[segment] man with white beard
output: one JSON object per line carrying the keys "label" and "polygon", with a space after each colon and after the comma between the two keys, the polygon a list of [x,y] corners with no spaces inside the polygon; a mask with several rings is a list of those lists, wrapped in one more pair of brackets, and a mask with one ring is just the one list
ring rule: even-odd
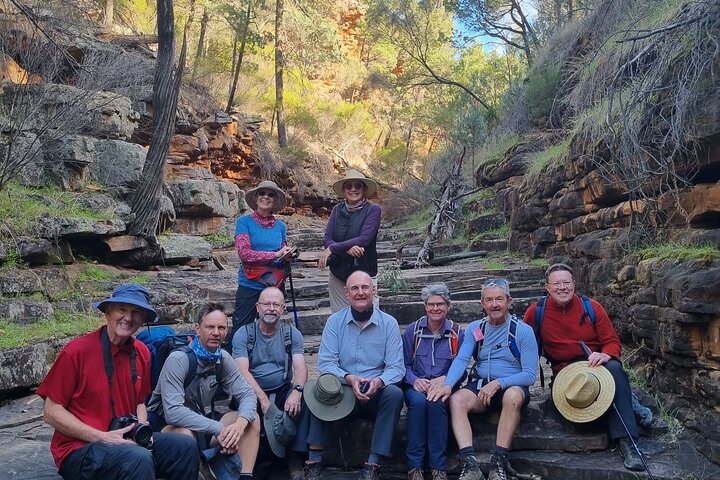
{"label": "man with white beard", "polygon": [[[303,387],[307,379],[307,369],[305,363],[303,337],[298,329],[280,320],[286,306],[283,292],[273,286],[263,290],[256,305],[259,318],[254,322],[239,329],[232,340],[233,355],[241,372],[253,389],[258,399],[258,414],[264,417],[273,402],[280,412],[284,411],[298,424],[302,407],[302,397]],[[293,452],[304,452],[307,448],[304,438],[297,438],[289,447]],[[270,445],[275,454],[279,456],[276,442]],[[290,458],[291,467],[298,463],[296,458]]]}

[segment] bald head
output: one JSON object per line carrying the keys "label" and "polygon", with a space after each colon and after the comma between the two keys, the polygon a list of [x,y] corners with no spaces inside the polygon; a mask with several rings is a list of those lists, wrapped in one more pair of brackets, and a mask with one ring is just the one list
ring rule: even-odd
{"label": "bald head", "polygon": [[345,292],[351,306],[356,310],[362,312],[369,310],[372,306],[374,291],[372,280],[369,274],[363,271],[354,271],[347,279],[345,288]]}
{"label": "bald head", "polygon": [[270,326],[276,326],[277,322],[284,312],[285,308],[285,301],[283,292],[275,287],[266,287],[261,293],[256,306],[261,325]]}

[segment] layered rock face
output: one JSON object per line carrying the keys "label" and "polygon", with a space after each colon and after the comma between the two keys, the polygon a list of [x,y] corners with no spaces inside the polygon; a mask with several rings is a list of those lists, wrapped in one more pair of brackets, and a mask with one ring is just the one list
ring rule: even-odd
{"label": "layered rock face", "polygon": [[[630,200],[628,194],[578,155],[569,154],[564,163],[544,173],[539,181],[532,183],[524,179],[523,148],[514,148],[501,166],[491,171],[478,171],[477,182],[495,187],[498,201],[512,227],[511,248],[573,265],[579,290],[595,297],[606,307],[625,346],[624,358],[659,396],[668,411],[681,420],[686,428],[698,434],[697,448],[716,463],[720,462],[720,307],[720,261],[716,259],[681,261],[670,259],[643,259],[637,254],[636,241],[640,229],[651,227],[667,238],[720,246],[720,156],[718,152],[720,136],[716,135],[709,140],[710,148],[703,155],[703,175],[696,176],[700,181],[684,189],[668,192],[660,198],[652,216],[642,216],[646,208],[644,203]],[[650,219],[648,224],[636,224],[638,218]]]}

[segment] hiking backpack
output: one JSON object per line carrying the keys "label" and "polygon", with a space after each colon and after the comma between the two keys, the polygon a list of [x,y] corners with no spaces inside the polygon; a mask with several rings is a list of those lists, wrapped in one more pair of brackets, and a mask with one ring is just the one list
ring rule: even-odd
{"label": "hiking backpack", "polygon": [[[484,343],[485,331],[488,321],[488,317],[484,317],[478,326],[481,330],[483,338],[476,342],[473,352],[472,357],[474,360],[469,369],[468,382],[471,383],[476,381],[479,379],[475,367],[477,365],[480,349]],[[519,322],[523,321],[515,315],[511,315],[507,338],[507,346],[511,352],[516,361],[520,364],[520,351],[517,345],[516,339],[517,327]],[[473,334],[470,332],[466,332],[466,334]]]}
{"label": "hiking backpack", "polygon": [[[548,296],[546,295],[538,298],[536,305],[535,318],[535,327],[534,332],[538,347],[538,358],[543,355],[545,358],[547,363],[553,364],[554,360],[547,355],[542,346],[541,334],[541,329],[544,318]],[[595,329],[597,320],[595,312],[589,297],[582,294],[577,294],[581,302],[583,309],[583,313],[580,320],[581,325],[584,321],[586,317],[589,319],[594,330]],[[544,373],[542,368],[540,368],[541,386],[544,387]]]}
{"label": "hiking backpack", "polygon": [[[438,336],[433,336],[432,338],[447,338],[451,354],[451,359],[454,359],[457,355],[459,347],[459,325],[451,320],[451,331],[448,333],[445,332]],[[423,329],[420,325],[419,319],[415,324],[413,332],[413,347],[412,356],[414,365],[417,349],[423,337],[424,338],[431,338],[422,336]]]}
{"label": "hiking backpack", "polygon": [[[281,333],[283,337],[284,347],[286,352],[283,379],[283,385],[290,381],[290,373],[292,366],[292,327],[283,322],[280,322]],[[247,340],[247,353],[250,366],[252,366],[252,354],[254,349],[257,336],[257,320],[251,324],[245,325]]]}
{"label": "hiking backpack", "polygon": [[[173,328],[166,326],[159,326],[150,328],[149,325],[146,330],[141,331],[136,338],[147,346],[150,352],[151,391],[155,390],[163,366],[170,353],[176,350],[181,350],[187,355],[189,366],[183,384],[184,388],[187,389],[197,375],[197,357],[189,345],[195,336],[194,334],[178,334]],[[220,379],[222,361],[214,371],[205,372],[202,376],[206,376],[216,374]]]}

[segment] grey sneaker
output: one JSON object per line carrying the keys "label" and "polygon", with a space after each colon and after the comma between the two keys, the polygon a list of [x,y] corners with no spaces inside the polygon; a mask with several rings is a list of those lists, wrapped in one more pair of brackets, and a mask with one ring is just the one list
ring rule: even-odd
{"label": "grey sneaker", "polygon": [[380,465],[376,464],[371,464],[366,462],[363,467],[360,473],[359,480],[380,480]]}
{"label": "grey sneaker", "polygon": [[409,480],[424,480],[423,468],[413,468],[408,471],[407,478]]}
{"label": "grey sneaker", "polygon": [[508,480],[506,469],[507,465],[507,457],[500,455],[496,454],[492,454],[490,461],[489,480]]}
{"label": "grey sneaker", "polygon": [[633,446],[631,440],[627,437],[619,439],[618,444],[620,453],[624,459],[624,465],[626,469],[634,471],[640,471],[644,470],[644,466],[640,456]]}
{"label": "grey sneaker", "polygon": [[480,468],[477,460],[474,455],[467,455],[469,456],[459,457],[462,464],[462,469],[458,480],[486,480]]}
{"label": "grey sneaker", "polygon": [[446,470],[432,469],[432,480],[448,480],[447,472]]}
{"label": "grey sneaker", "polygon": [[320,462],[305,462],[303,470],[303,474],[302,479],[305,480],[320,480],[321,466]]}

